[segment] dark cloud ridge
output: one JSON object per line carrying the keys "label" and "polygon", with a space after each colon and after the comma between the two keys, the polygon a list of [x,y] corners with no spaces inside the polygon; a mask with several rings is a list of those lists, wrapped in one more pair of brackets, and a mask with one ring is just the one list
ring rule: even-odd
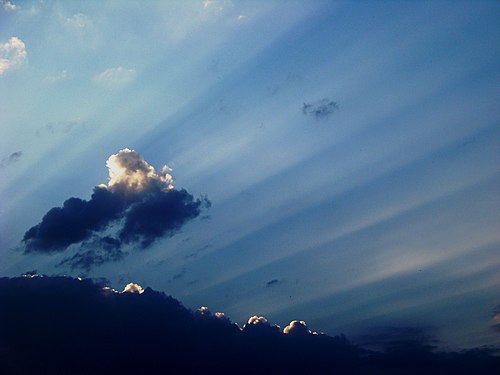
{"label": "dark cloud ridge", "polygon": [[496,374],[500,368],[500,362],[491,349],[480,349],[451,353],[437,353],[426,347],[401,345],[385,352],[369,351],[353,345],[343,336],[334,337],[312,333],[302,321],[294,321],[282,331],[262,317],[253,316],[241,329],[222,313],[212,314],[205,306],[194,312],[187,309],[178,301],[160,292],[133,284],[127,285],[126,292],[121,293],[88,279],[36,276],[29,274],[24,277],[0,278],[0,373],[5,374],[108,374],[112,373],[129,374],[189,374],[193,373],[244,374],[470,374]]}

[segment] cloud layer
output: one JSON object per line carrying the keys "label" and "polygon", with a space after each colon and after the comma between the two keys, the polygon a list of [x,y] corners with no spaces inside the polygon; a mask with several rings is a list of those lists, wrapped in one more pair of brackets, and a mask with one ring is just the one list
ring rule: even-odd
{"label": "cloud layer", "polygon": [[172,176],[168,173],[170,169],[164,166],[160,172],[146,162],[140,154],[134,150],[124,149],[110,156],[106,163],[109,171],[109,181],[94,188],[94,191],[89,201],[73,197],[65,201],[62,207],[54,207],[47,212],[40,223],[29,229],[25,234],[23,240],[26,252],[39,252],[48,253],[65,251],[71,245],[80,244],[80,250],[72,257],[65,259],[62,263],[81,268],[88,268],[95,264],[100,264],[106,261],[120,259],[124,254],[120,249],[127,243],[139,248],[145,248],[161,237],[174,235],[186,222],[198,216],[203,208],[209,206],[209,202],[206,198],[196,199],[184,189],[178,190],[174,189]]}
{"label": "cloud layer", "polygon": [[0,278],[0,320],[2,324],[0,328],[0,372],[4,374],[24,373],[77,374],[197,373],[240,374],[284,373],[389,374],[441,374],[445,373],[462,374],[476,373],[492,374],[499,370],[500,360],[492,355],[492,350],[480,349],[459,353],[435,353],[425,348],[401,346],[384,353],[370,351],[354,346],[343,336],[332,337],[322,334],[311,334],[303,321],[293,321],[285,335],[276,325],[271,326],[265,317],[252,316],[242,330],[222,313],[212,314],[206,306],[193,312],[182,306],[180,302],[159,292],[131,283],[121,292],[88,279],[36,276],[31,273],[19,278]]}

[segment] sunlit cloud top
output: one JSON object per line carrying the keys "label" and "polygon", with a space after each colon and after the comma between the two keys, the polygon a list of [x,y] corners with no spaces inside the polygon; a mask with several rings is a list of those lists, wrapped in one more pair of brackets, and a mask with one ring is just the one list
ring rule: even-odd
{"label": "sunlit cloud top", "polygon": [[[147,163],[141,155],[136,151],[126,148],[110,156],[106,163],[109,171],[109,175],[108,188],[112,191],[118,191],[141,192],[146,190],[155,189],[166,191],[173,189],[173,177],[168,173],[171,169],[165,165],[158,174],[154,167]],[[106,185],[100,185],[102,188]]]}

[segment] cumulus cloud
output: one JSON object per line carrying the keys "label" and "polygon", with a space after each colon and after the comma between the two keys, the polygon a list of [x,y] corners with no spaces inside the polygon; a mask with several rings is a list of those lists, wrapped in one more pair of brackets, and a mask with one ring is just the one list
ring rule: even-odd
{"label": "cumulus cloud", "polygon": [[312,334],[312,333],[308,328],[305,322],[306,321],[304,321],[292,320],[289,325],[284,328],[283,331],[284,334],[299,335],[305,335]]}
{"label": "cumulus cloud", "polygon": [[22,153],[21,151],[17,151],[2,159],[0,163],[0,168],[3,168],[8,166],[19,161],[22,155]]}
{"label": "cumulus cloud", "polygon": [[313,116],[316,120],[324,119],[328,117],[332,114],[339,109],[338,103],[327,98],[325,98],[318,101],[309,103],[304,103],[302,107],[302,111],[305,115],[309,115]]}
{"label": "cumulus cloud", "polygon": [[7,71],[15,68],[24,63],[27,57],[26,47],[23,41],[17,37],[11,37],[8,41],[0,45],[0,75],[2,75]]}
{"label": "cumulus cloud", "polygon": [[243,326],[242,330],[246,333],[253,336],[268,336],[278,335],[280,332],[280,328],[277,324],[272,326],[266,318],[262,316],[258,316],[254,315],[249,318],[247,323]]}
{"label": "cumulus cloud", "polygon": [[247,327],[267,327],[256,334],[255,330],[239,328],[227,318],[210,314],[206,307],[193,312],[185,308],[179,301],[160,292],[131,283],[120,293],[108,286],[104,286],[89,279],[76,279],[65,277],[32,276],[13,278],[0,278],[0,317],[1,325],[0,346],[2,352],[1,373],[29,374],[33,373],[56,374],[149,374],[158,373],[187,374],[260,374],[264,373],[281,374],[394,374],[498,374],[500,360],[492,349],[477,349],[456,353],[441,353],[419,348],[407,347],[405,351],[379,353],[354,346],[343,336],[285,334],[271,329],[267,319],[257,316],[250,318]]}
{"label": "cumulus cloud", "polygon": [[73,267],[86,268],[108,261],[120,259],[126,254],[120,250],[125,243],[137,248],[146,248],[159,238],[173,236],[188,221],[198,216],[203,208],[209,207],[210,203],[207,198],[196,199],[184,189],[175,190],[169,168],[165,166],[158,172],[135,150],[125,149],[110,156],[106,163],[109,173],[108,183],[96,186],[89,201],[73,197],[65,201],[62,207],[54,207],[47,212],[40,223],[29,229],[24,235],[25,252],[42,252],[47,253],[64,251],[73,244],[80,244],[80,248],[74,256],[64,259],[61,264],[67,264]]}
{"label": "cumulus cloud", "polygon": [[132,68],[125,68],[121,66],[107,69],[100,73],[94,76],[94,82],[100,85],[111,88],[117,88],[122,87],[128,84],[133,81],[136,77],[136,70]]}

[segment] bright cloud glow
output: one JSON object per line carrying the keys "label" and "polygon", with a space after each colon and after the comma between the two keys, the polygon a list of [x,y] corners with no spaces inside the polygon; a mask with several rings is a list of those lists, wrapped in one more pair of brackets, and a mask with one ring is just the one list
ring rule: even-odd
{"label": "bright cloud glow", "polygon": [[[118,190],[132,192],[140,192],[151,188],[158,187],[162,190],[167,191],[174,188],[172,176],[168,173],[171,169],[165,165],[159,173],[156,172],[155,168],[148,164],[138,152],[126,148],[110,156],[106,162],[109,172],[108,188],[114,191]],[[100,186],[105,188],[105,185]]]}
{"label": "bright cloud glow", "polygon": [[265,324],[269,322],[268,321],[265,317],[261,316],[253,316],[251,317],[250,317],[247,323],[249,325]]}
{"label": "bright cloud glow", "polygon": [[139,284],[134,283],[131,283],[127,284],[122,292],[123,293],[136,293],[141,294],[145,291],[144,290]]}
{"label": "bright cloud glow", "polygon": [[0,75],[1,75],[8,70],[16,67],[22,64],[27,58],[27,54],[25,44],[22,40],[17,37],[11,37],[8,42],[0,45]]}

